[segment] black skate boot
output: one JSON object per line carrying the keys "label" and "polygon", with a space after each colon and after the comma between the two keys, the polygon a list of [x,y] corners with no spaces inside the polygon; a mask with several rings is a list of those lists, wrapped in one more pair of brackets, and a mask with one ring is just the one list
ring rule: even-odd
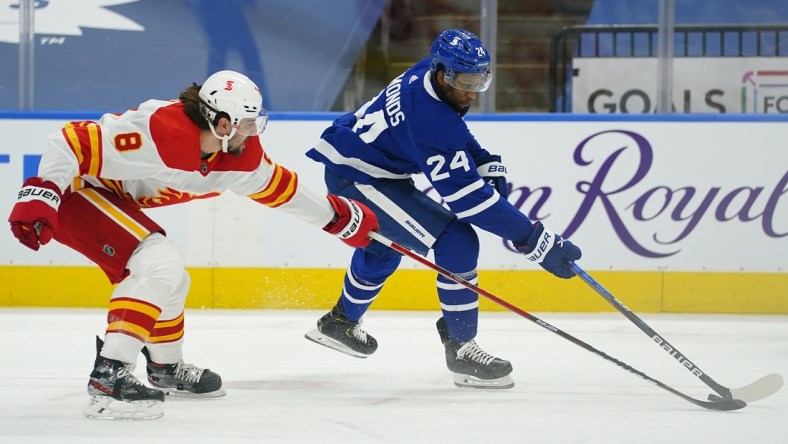
{"label": "black skate boot", "polygon": [[152,361],[147,347],[143,347],[142,352],[147,361],[146,369],[149,383],[170,395],[181,397],[202,398],[216,398],[226,395],[226,391],[222,387],[221,376],[209,369],[203,369],[191,364],[186,363],[182,360],[174,364],[160,364]]}
{"label": "black skate boot", "polygon": [[445,348],[447,368],[454,373],[454,382],[456,386],[461,387],[492,389],[507,389],[514,387],[514,382],[510,375],[513,369],[511,363],[484,352],[473,340],[462,343],[449,338],[447,325],[443,317],[437,321],[437,328],[442,342]]}
{"label": "black skate boot", "polygon": [[136,365],[102,357],[99,353],[103,345],[103,341],[97,337],[97,355],[87,388],[90,399],[89,405],[83,410],[84,417],[92,419],[128,419],[132,420],[155,419],[162,417],[163,413],[164,392],[146,387],[133,374]]}
{"label": "black skate boot", "polygon": [[305,334],[305,337],[311,341],[358,358],[366,358],[377,350],[377,340],[361,328],[361,321],[351,321],[345,316],[341,300],[332,310],[317,321],[317,328]]}

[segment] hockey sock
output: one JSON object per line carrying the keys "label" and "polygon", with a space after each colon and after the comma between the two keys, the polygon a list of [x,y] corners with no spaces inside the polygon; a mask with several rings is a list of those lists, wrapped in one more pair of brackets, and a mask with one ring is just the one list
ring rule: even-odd
{"label": "hockey sock", "polygon": [[[433,246],[436,264],[462,277],[466,280],[475,284],[478,282],[476,270],[479,251],[479,242],[476,233],[469,224],[455,220],[449,224]],[[437,290],[450,338],[462,342],[473,339],[477,332],[478,310],[478,295],[473,291],[442,276],[437,277]]]}
{"label": "hockey sock", "polygon": [[[460,342],[465,342],[475,338],[477,332],[478,310],[478,295],[474,292],[461,285],[447,279],[440,275],[437,280],[438,290],[443,315],[446,322],[450,338]],[[465,273],[457,273],[460,277],[476,285],[478,280],[476,270]]]}
{"label": "hockey sock", "polygon": [[356,321],[361,318],[380,291],[385,281],[396,269],[401,260],[401,256],[389,254],[380,256],[372,254],[364,250],[356,249],[349,268],[345,275],[342,293],[340,300],[343,305],[345,315],[349,320]]}

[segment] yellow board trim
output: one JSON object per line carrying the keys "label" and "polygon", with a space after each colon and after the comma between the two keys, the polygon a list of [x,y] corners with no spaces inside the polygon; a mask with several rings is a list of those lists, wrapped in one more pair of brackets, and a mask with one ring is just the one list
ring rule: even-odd
{"label": "yellow board trim", "polygon": [[[599,271],[588,270],[590,274],[633,311],[643,313],[699,313],[788,314],[788,273],[633,272]],[[190,268],[192,284],[186,307],[195,308],[248,309],[328,309],[334,305],[340,294],[345,269],[218,268]],[[38,266],[0,266],[0,307],[107,307],[112,287],[98,267]],[[483,270],[479,272],[479,285],[504,300],[530,312],[594,312],[613,311],[612,307],[579,279],[560,280],[543,271]],[[428,270],[398,270],[384,286],[371,308],[383,310],[440,310],[435,287],[435,273]],[[481,297],[481,310],[496,311],[507,310]]]}

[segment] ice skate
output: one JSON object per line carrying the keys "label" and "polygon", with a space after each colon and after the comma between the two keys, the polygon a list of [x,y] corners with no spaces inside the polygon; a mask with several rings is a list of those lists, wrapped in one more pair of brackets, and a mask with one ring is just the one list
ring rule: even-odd
{"label": "ice skate", "polygon": [[164,415],[164,393],[159,390],[149,388],[142,384],[133,374],[135,365],[98,356],[103,342],[97,337],[97,357],[88,384],[87,389],[90,399],[88,406],[83,411],[83,416],[90,419],[137,420],[158,419]]}
{"label": "ice skate", "polygon": [[306,333],[305,337],[311,341],[327,347],[358,358],[366,358],[377,350],[377,340],[361,328],[361,321],[351,321],[345,316],[341,300],[332,310],[317,321],[317,328]]}
{"label": "ice skate", "polygon": [[462,343],[458,341],[451,340],[448,335],[448,330],[444,319],[440,318],[437,323],[438,332],[445,348],[447,368],[454,373],[454,384],[459,387],[463,387],[487,389],[508,389],[514,387],[514,382],[510,375],[512,371],[511,363],[484,352],[473,340]]}
{"label": "ice skate", "polygon": [[226,391],[222,387],[221,376],[209,369],[203,369],[192,364],[184,363],[182,360],[174,364],[162,364],[153,362],[146,347],[142,351],[147,361],[146,369],[149,383],[169,395],[187,398],[218,398],[226,395]]}

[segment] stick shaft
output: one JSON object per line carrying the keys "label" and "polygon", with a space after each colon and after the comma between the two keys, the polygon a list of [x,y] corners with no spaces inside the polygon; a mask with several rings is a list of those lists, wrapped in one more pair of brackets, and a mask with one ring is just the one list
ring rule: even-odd
{"label": "stick shaft", "polygon": [[664,350],[713,390],[728,400],[733,398],[730,388],[721,385],[715,381],[698,367],[693,361],[691,361],[682,353],[635,314],[625,305],[575,263],[570,261],[569,264],[570,269],[576,273],[578,277],[593,289],[609,303],[633,323]]}
{"label": "stick shaft", "polygon": [[388,239],[376,232],[370,232],[369,237],[422,264],[449,279],[468,288],[553,333],[585,349],[655,385],[701,407],[714,410],[736,410],[745,407],[746,403],[738,400],[726,399],[716,402],[708,402],[695,399],[655,379],[619,360],[612,357],[575,337],[483,289],[406,248]]}

